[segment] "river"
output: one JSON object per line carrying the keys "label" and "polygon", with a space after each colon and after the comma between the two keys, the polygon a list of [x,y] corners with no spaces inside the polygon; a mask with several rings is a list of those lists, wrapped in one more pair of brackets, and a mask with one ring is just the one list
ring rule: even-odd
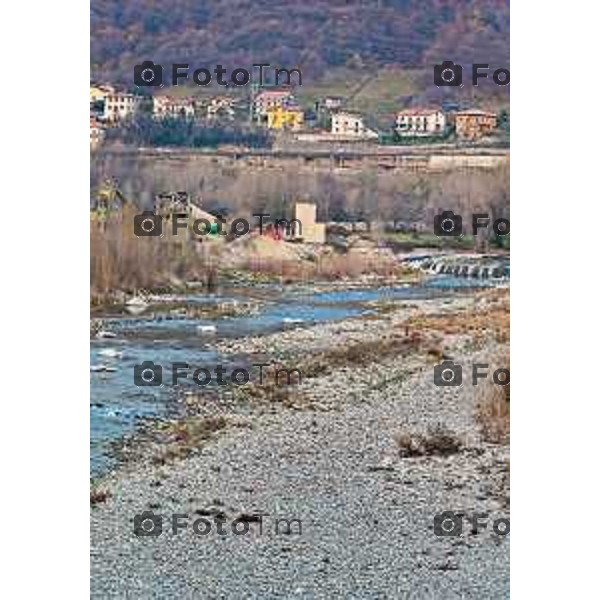
{"label": "river", "polygon": [[[218,294],[193,294],[177,297],[154,297],[149,307],[138,317],[121,315],[102,319],[102,333],[91,340],[91,475],[96,478],[117,465],[118,461],[113,451],[113,443],[132,433],[148,419],[164,418],[178,414],[178,400],[185,385],[175,388],[171,385],[170,372],[163,374],[163,386],[137,386],[134,382],[134,367],[147,361],[170,366],[174,361],[210,368],[220,363],[229,369],[249,366],[251,359],[243,356],[221,355],[215,351],[215,342],[223,339],[262,334],[360,316],[373,311],[372,302],[391,300],[404,301],[449,296],[502,282],[434,275],[425,277],[419,284],[406,284],[396,287],[365,287],[314,292],[308,286],[285,286],[265,284],[256,287],[256,294],[230,289],[221,290]],[[255,309],[246,314],[203,318],[181,314],[186,308],[248,305],[255,302]],[[179,310],[161,311],[161,304],[177,305]]]}

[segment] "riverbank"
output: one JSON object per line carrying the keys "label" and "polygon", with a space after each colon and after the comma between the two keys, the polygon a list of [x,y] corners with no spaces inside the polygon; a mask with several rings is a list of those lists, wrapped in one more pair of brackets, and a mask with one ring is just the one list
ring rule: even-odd
{"label": "riverbank", "polygon": [[[461,537],[439,537],[433,534],[433,515],[446,510],[487,513],[491,519],[508,516],[509,446],[490,442],[482,432],[480,407],[485,386],[472,387],[467,366],[475,362],[493,362],[508,342],[508,291],[490,290],[451,298],[395,302],[372,315],[266,335],[219,341],[215,348],[222,353],[270,354],[286,365],[293,360],[303,373],[302,382],[281,396],[246,389],[214,413],[194,409],[188,418],[165,425],[160,438],[147,438],[137,459],[96,483],[92,513],[92,596],[261,598],[265,597],[428,598],[508,598],[508,538],[494,533],[491,526],[475,535],[466,530]],[[216,516],[228,523],[237,518],[250,525],[247,535],[194,535],[191,525],[194,518]],[[444,358],[465,365],[465,380],[462,387],[435,387],[432,367]],[[159,537],[133,535],[133,517],[146,509],[165,516],[163,533]],[[302,534],[277,535],[270,526],[275,518],[300,519]],[[189,513],[188,527],[174,536],[167,517],[174,513]],[[262,536],[249,515],[265,513]]]}

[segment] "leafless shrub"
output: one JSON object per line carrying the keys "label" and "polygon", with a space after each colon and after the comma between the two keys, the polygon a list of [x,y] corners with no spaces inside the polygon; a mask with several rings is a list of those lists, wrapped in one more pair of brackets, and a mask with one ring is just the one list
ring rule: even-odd
{"label": "leafless shrub", "polygon": [[243,268],[255,273],[266,274],[278,277],[287,282],[323,280],[328,281],[338,280],[342,278],[354,278],[366,274],[384,276],[404,275],[406,271],[404,267],[393,261],[379,260],[377,256],[361,256],[346,254],[327,254],[317,258],[313,261],[307,260],[286,260],[270,257],[253,258],[241,264]]}
{"label": "leafless shrub", "polygon": [[262,371],[262,381],[250,383],[241,390],[241,394],[245,399],[273,404],[280,404],[287,407],[303,405],[307,405],[307,399],[303,393],[297,388],[302,382],[302,378],[307,377],[303,366],[286,367],[284,364],[271,364]]}
{"label": "leafless shrub", "polygon": [[[486,380],[481,386],[480,397],[476,407],[475,418],[480,427],[482,436],[485,441],[495,444],[508,444],[510,434],[510,383],[504,386]],[[497,365],[510,370],[510,361],[507,353],[489,364]]]}
{"label": "leafless shrub", "polygon": [[360,215],[367,221],[398,220],[430,227],[434,214],[451,205],[457,213],[488,212],[492,220],[500,216],[509,217],[509,165],[488,169],[455,168],[447,171],[422,173],[405,170],[388,172],[372,168],[349,169],[345,168],[325,173],[299,158],[297,162],[289,160],[276,162],[277,168],[266,170],[242,160],[235,163],[219,162],[213,155],[191,154],[187,160],[164,157],[151,159],[127,158],[106,152],[92,156],[92,184],[96,185],[106,177],[116,177],[130,197],[140,200],[166,190],[185,190],[203,198],[203,205],[208,211],[222,207],[239,216],[250,216],[257,211],[278,215],[291,214],[295,202],[300,198],[312,198],[318,205],[318,217],[321,222],[343,220],[346,215]]}
{"label": "leafless shrub", "polygon": [[228,422],[224,416],[213,416],[209,417],[199,416],[193,416],[179,421],[173,424],[169,424],[165,432],[167,436],[168,440],[163,446],[160,453],[152,457],[152,461],[156,464],[165,464],[180,459],[184,458],[203,446],[216,432],[226,427]]}
{"label": "leafless shrub", "polygon": [[403,457],[446,456],[460,452],[463,446],[462,440],[451,431],[440,425],[436,425],[435,427],[429,428],[426,434],[412,434],[404,432],[396,436],[396,441],[399,447],[400,455]]}
{"label": "leafless shrub", "polygon": [[90,492],[90,503],[92,507],[97,504],[106,502],[109,497],[110,497],[110,493],[104,490],[101,490],[96,488],[92,488]]}
{"label": "leafless shrub", "polygon": [[117,290],[130,291],[168,287],[177,279],[210,278],[211,271],[192,246],[157,237],[136,237],[133,230],[133,218],[136,211],[130,207],[126,207],[121,211],[106,217],[96,216],[90,223],[91,279],[91,288],[92,302],[102,302],[110,294]]}

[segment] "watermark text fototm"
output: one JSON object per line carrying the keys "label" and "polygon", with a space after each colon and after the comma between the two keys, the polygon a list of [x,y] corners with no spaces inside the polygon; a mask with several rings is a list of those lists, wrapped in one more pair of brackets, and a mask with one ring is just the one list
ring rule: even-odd
{"label": "watermark text fototm", "polygon": [[[446,360],[434,367],[434,384],[443,387],[457,387],[462,385],[462,366],[450,360]],[[489,363],[474,363],[472,366],[472,385],[477,386],[480,379],[487,379],[489,372]],[[498,385],[505,386],[510,383],[510,373],[509,369],[503,368],[499,368],[492,372],[493,382]]]}
{"label": "watermark text fototm", "polygon": [[[457,511],[444,511],[434,516],[433,529],[435,535],[441,537],[457,537],[463,534],[463,526],[465,518],[470,521],[471,527],[470,532],[475,535],[486,529],[489,521],[489,515],[486,513],[480,513],[474,512],[470,514]],[[491,522],[491,530],[499,536],[505,536],[509,534],[510,530],[510,520],[505,517],[498,517]]]}
{"label": "watermark text fototm", "polygon": [[[201,516],[178,513],[171,514],[168,519],[151,511],[145,511],[133,516],[133,533],[139,537],[158,537],[164,532],[169,532],[173,535],[177,535],[186,530],[200,536],[207,536],[213,534],[222,536],[235,535],[239,536],[248,534],[251,530],[259,535],[263,535],[263,518],[268,514],[259,512],[241,515],[228,523],[226,516],[222,513]],[[276,518],[273,526],[268,527],[267,532],[273,532],[277,535],[302,535],[302,521],[297,518]]]}
{"label": "watermark text fototm", "polygon": [[[215,235],[220,235],[224,236],[232,234],[238,237],[248,234],[252,229],[250,224],[245,218],[237,218],[232,221],[228,232],[224,226],[227,220],[217,214],[212,222],[205,218],[191,219],[191,231],[198,236]],[[163,233],[164,216],[151,211],[146,211],[134,216],[134,234],[139,237],[161,237]],[[279,231],[284,231],[288,235],[292,233],[302,236],[302,222],[297,219],[282,219],[274,220],[273,227]],[[186,213],[173,213],[166,217],[171,224],[171,235],[178,235],[180,230],[187,230],[190,225],[190,216]],[[252,213],[258,220],[257,226],[259,234],[263,234],[264,228],[268,223],[270,213]]]}
{"label": "watermark text fototm", "polygon": [[[191,380],[197,385],[203,387],[213,383],[223,386],[233,384],[240,386],[249,383],[251,377],[249,370],[242,368],[235,368],[228,373],[226,368],[222,365],[215,365],[213,374],[208,368],[202,367],[191,369],[189,364],[185,362],[173,362],[171,366],[171,385],[175,386],[187,380],[188,376],[191,375]],[[163,385],[163,366],[152,361],[145,361],[134,366],[134,384],[141,387]],[[273,368],[273,379],[277,385],[289,385],[302,384],[302,375],[300,369]],[[263,385],[263,367],[269,367],[269,363],[256,363],[252,365],[259,368],[258,384]]]}
{"label": "watermark text fototm", "polygon": [[[463,219],[460,214],[456,214],[450,210],[444,210],[434,217],[434,232],[437,237],[461,237],[464,235],[463,226]],[[472,216],[472,233],[475,237],[479,234],[479,230],[487,228],[490,223],[490,218],[488,213],[474,213]],[[510,221],[506,218],[500,217],[493,221],[492,226],[494,233],[499,236],[507,236],[510,232]]]}
{"label": "watermark text fototm", "polygon": [[[226,87],[230,85],[239,87],[247,85],[251,82],[260,86],[267,83],[269,69],[274,69],[274,79],[275,85],[302,85],[302,74],[299,68],[286,69],[273,67],[270,63],[254,63],[251,70],[243,68],[236,68],[229,71],[218,63],[213,70],[204,67],[196,69],[190,73],[190,63],[172,63],[170,67],[170,76],[168,80],[171,86],[178,86],[190,80],[198,86],[209,86],[214,79],[218,85]],[[164,67],[150,60],[146,60],[134,67],[134,82],[135,86],[152,87],[161,87],[164,83]]]}
{"label": "watermark text fototm", "polygon": [[[463,67],[460,65],[448,60],[434,66],[434,84],[439,87],[463,87]],[[478,87],[480,79],[486,79],[489,77],[490,65],[487,63],[472,63],[471,82],[473,86]],[[491,74],[491,78],[494,83],[499,86],[507,86],[510,82],[510,72],[508,68],[501,67],[494,70]]]}

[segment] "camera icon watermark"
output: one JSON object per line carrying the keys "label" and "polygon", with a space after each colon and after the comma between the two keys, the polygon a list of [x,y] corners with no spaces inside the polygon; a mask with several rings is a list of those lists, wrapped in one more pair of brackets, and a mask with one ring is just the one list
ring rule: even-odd
{"label": "camera icon watermark", "polygon": [[434,516],[433,530],[435,535],[441,537],[456,537],[462,535],[463,525],[463,516],[452,511],[445,511]]}
{"label": "camera icon watermark", "polygon": [[454,213],[450,210],[443,211],[434,217],[434,232],[437,237],[460,237],[463,235],[462,216]]}
{"label": "camera icon watermark", "polygon": [[135,515],[133,520],[134,530],[134,534],[139,537],[155,537],[160,536],[163,530],[162,523],[162,516],[156,514],[150,511],[145,511],[136,515]]}
{"label": "camera icon watermark", "polygon": [[162,366],[158,365],[151,361],[145,361],[140,364],[134,366],[134,384],[140,387],[154,386],[158,386],[162,385]]}
{"label": "camera icon watermark", "polygon": [[[487,529],[488,521],[488,513],[475,513],[469,514],[447,510],[434,515],[433,524],[433,531],[436,536],[441,537],[460,537],[463,533],[463,529],[464,519],[468,519],[471,524],[470,534],[477,535],[482,529]],[[492,525],[492,531],[499,536],[505,536],[509,534],[510,530],[510,520],[505,517],[500,517],[493,520]]]}
{"label": "camera icon watermark", "polygon": [[[247,535],[252,530],[259,535],[263,535],[263,518],[268,514],[259,512],[248,514],[242,514],[228,523],[226,515],[222,512],[207,512],[200,516],[195,515],[191,516],[185,513],[175,513],[165,516],[167,526],[165,531],[175,536],[190,526],[193,534],[200,536],[207,536],[211,534],[222,536],[232,535],[237,536]],[[163,517],[150,511],[145,511],[135,515],[133,519],[133,534],[139,537],[159,537],[163,532]],[[298,518],[275,518],[273,527],[269,528],[270,532],[276,535],[302,535],[302,521]]]}
{"label": "camera icon watermark", "polygon": [[[462,237],[464,233],[463,228],[463,216],[455,213],[451,210],[443,210],[439,214],[434,216],[434,232],[437,237]],[[475,236],[479,235],[479,229],[487,229],[490,223],[489,213],[474,213],[472,216],[472,234]],[[494,234],[501,237],[509,235],[510,231],[510,222],[508,218],[500,217],[493,221],[492,226]]]}
{"label": "camera icon watermark", "polygon": [[447,360],[434,367],[434,384],[443,387],[453,386],[457,387],[462,385],[462,369],[461,365],[455,364],[452,360]]}
{"label": "camera icon watermark", "polygon": [[[446,360],[441,363],[434,366],[434,384],[439,387],[462,386],[462,366],[450,360]],[[489,363],[474,363],[472,366],[472,385],[477,386],[479,379],[487,379],[488,373]],[[495,370],[492,375],[493,382],[497,385],[505,386],[510,384],[510,370],[502,367]]]}
{"label": "camera icon watermark", "polygon": [[158,237],[162,236],[162,216],[158,215],[151,211],[145,211],[140,214],[134,216],[134,234],[139,237]]}
{"label": "camera icon watermark", "polygon": [[[199,68],[190,73],[190,63],[175,63],[170,65],[170,82],[173,87],[180,85],[180,81],[187,81],[190,77],[197,86],[210,86],[214,77],[218,85],[226,87],[230,85],[237,86],[245,86],[251,82],[257,83],[260,88],[266,83],[269,78],[266,73],[266,69],[275,68],[275,85],[289,85],[293,84],[302,85],[302,71],[298,68],[276,68],[269,63],[256,63],[252,65],[253,69],[258,69],[258,81],[254,74],[254,70],[249,70],[245,68],[235,68],[229,72],[222,64],[217,64],[213,70],[206,68]],[[151,87],[163,87],[163,66],[150,60],[146,60],[134,67],[134,82],[135,86]]]}
{"label": "camera icon watermark", "polygon": [[150,210],[146,210],[139,214],[134,216],[134,234],[139,237],[163,237],[163,221],[166,220],[167,227],[166,231],[174,236],[178,236],[180,230],[186,231],[190,229],[196,235],[202,237],[210,235],[231,236],[239,237],[250,234],[256,230],[261,236],[269,230],[288,237],[302,237],[302,222],[298,219],[275,219],[273,223],[268,223],[270,213],[252,213],[258,220],[258,226],[254,228],[246,218],[237,218],[232,221],[228,232],[224,227],[226,219],[216,214],[213,222],[205,218],[197,218],[191,219],[191,214],[178,212],[159,214]]}
{"label": "camera icon watermark", "polygon": [[154,63],[153,61],[148,60],[134,66],[134,84],[138,86],[149,87],[158,87],[162,86],[163,78],[163,67]]}
{"label": "camera icon watermark", "polygon": [[447,86],[458,87],[462,86],[462,82],[463,70],[462,66],[451,61],[443,61],[442,63],[434,66],[434,82],[436,86],[441,87]]}
{"label": "camera icon watermark", "polygon": [[[434,84],[438,87],[463,87],[463,67],[451,61],[444,61],[440,64],[434,65]],[[488,63],[472,63],[471,81],[473,86],[477,87],[479,84],[479,79],[487,79],[490,66]],[[502,87],[507,86],[510,82],[510,72],[508,68],[501,67],[494,70],[492,74],[492,79],[495,84]]]}
{"label": "camera icon watermark", "polygon": [[[234,368],[229,372],[225,366],[218,364],[214,367],[214,372],[204,367],[192,368],[188,362],[173,362],[170,367],[171,377],[165,385],[177,386],[188,382],[189,374],[194,384],[200,387],[205,387],[211,384],[222,386],[234,385],[239,386],[248,384],[251,379],[251,373],[245,368],[240,367]],[[267,363],[253,363],[253,367],[258,367],[258,385],[264,385],[264,382],[272,381],[276,386],[293,385],[300,385],[302,381],[302,372],[296,368],[278,368]],[[163,385],[163,367],[151,361],[145,361],[134,366],[134,384],[140,387],[155,386]],[[169,369],[167,365],[166,370],[168,376]]]}

